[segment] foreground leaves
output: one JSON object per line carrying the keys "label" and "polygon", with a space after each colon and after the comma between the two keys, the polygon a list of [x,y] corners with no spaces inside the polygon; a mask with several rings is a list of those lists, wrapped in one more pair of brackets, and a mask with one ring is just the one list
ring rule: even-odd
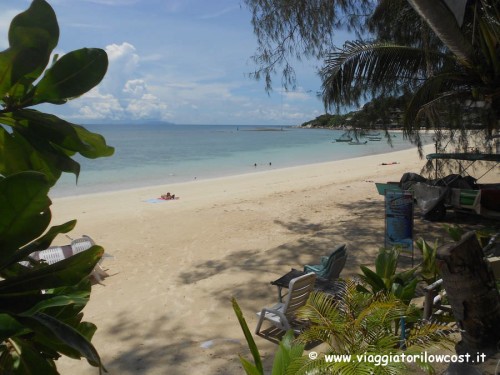
{"label": "foreground leaves", "polygon": [[28,108],[41,103],[62,104],[85,93],[97,85],[105,75],[108,64],[107,54],[101,49],[85,48],[69,52],[62,57],[54,56],[50,68],[49,61],[59,38],[59,28],[54,11],[45,0],[34,0],[29,8],[14,18],[9,29],[9,49],[0,52],[0,331],[0,374],[58,374],[55,362],[62,355],[77,359],[84,358],[101,372],[105,370],[97,351],[90,342],[97,326],[84,321],[82,312],[90,297],[91,288],[89,276],[105,251],[98,245],[52,265],[29,258],[30,253],[47,249],[58,235],[71,231],[75,226],[76,220],[50,227],[51,217],[49,191],[63,172],[73,173],[78,179],[81,165],[72,158],[77,153],[88,158],[111,156],[114,151],[101,136],[57,117]]}

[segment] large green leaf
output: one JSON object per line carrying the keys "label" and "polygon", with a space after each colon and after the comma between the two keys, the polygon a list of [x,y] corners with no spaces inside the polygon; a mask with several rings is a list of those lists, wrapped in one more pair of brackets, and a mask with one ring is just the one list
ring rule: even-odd
{"label": "large green leaf", "polygon": [[361,270],[363,273],[363,275],[361,275],[362,279],[371,286],[373,294],[374,293],[376,293],[382,290],[387,290],[383,279],[376,273],[370,269],[365,266],[360,266]]}
{"label": "large green leaf", "polygon": [[37,348],[36,349],[31,341],[15,338],[10,341],[15,350],[11,351],[14,364],[14,369],[13,374],[34,375],[42,374],[47,375],[59,375],[54,365],[52,360],[48,360],[42,356]]}
{"label": "large green leaf", "polygon": [[67,155],[72,155],[77,152],[88,158],[110,156],[115,152],[113,148],[107,145],[105,139],[100,135],[89,131],[83,127],[63,120],[56,116],[29,109],[17,111],[13,117],[14,121],[9,124],[19,129],[26,129],[37,138],[41,138],[67,151]]}
{"label": "large green leaf", "polygon": [[23,172],[3,178],[0,177],[0,207],[2,207],[2,215],[0,215],[0,254],[2,258],[10,258],[18,248],[32,241],[42,234],[50,223],[51,216],[50,209],[51,202],[47,195],[50,187],[44,175],[34,172]]}
{"label": "large green leaf", "polygon": [[42,113],[35,110],[26,109],[0,115],[0,122],[9,126],[15,130],[10,133],[0,129],[0,155],[6,155],[8,160],[0,161],[0,173],[7,175],[20,170],[35,170],[44,173],[52,185],[58,180],[62,171],[72,173],[78,177],[80,170],[79,164],[70,157],[77,152],[88,158],[94,158],[113,155],[114,149],[106,144],[105,140],[101,135],[93,133],[82,127],[63,120],[56,116]]}
{"label": "large green leaf", "polygon": [[[375,260],[376,272],[382,279],[387,280],[391,280],[396,271],[397,267],[397,262],[399,255],[399,250],[395,248],[391,249],[381,249]],[[390,286],[386,284],[387,287],[391,287]]]}
{"label": "large green leaf", "polygon": [[53,240],[57,235],[70,232],[74,228],[76,224],[76,220],[72,220],[70,221],[58,226],[54,226],[49,229],[46,234],[29,244],[13,254],[11,258],[4,259],[0,259],[0,270],[4,267],[20,261],[24,259],[29,255],[35,251],[38,251],[46,249],[50,246]]}
{"label": "large green leaf", "polygon": [[53,66],[46,71],[43,77],[35,87],[34,94],[31,105],[47,102],[57,104],[61,104],[68,100],[79,96],[87,92],[99,83],[102,79],[107,71],[108,63],[107,55],[105,51],[101,49],[91,48],[83,48],[69,53],[60,58]]}
{"label": "large green leaf", "polygon": [[26,327],[21,324],[14,318],[9,314],[0,313],[0,342],[2,342],[6,339],[13,336],[23,332],[27,332]]}
{"label": "large green leaf", "polygon": [[7,101],[13,104],[21,97],[25,95],[31,87],[32,82],[38,78],[47,65],[51,53],[57,44],[59,36],[59,29],[56,16],[53,10],[45,0],[34,0],[29,8],[15,17],[10,24],[9,37],[10,48],[0,53],[0,98],[4,97],[8,91],[9,97]]}
{"label": "large green leaf", "polygon": [[264,372],[260,354],[251,333],[248,328],[248,326],[240,308],[235,298],[233,296],[232,303],[233,309],[236,315],[245,337],[248,345],[253,357],[255,365],[252,364],[244,358],[240,357],[241,362],[248,374],[258,374],[262,375]]}
{"label": "large green leaf", "polygon": [[104,252],[103,248],[99,246],[92,246],[91,248],[68,258],[50,265],[35,269],[20,276],[0,281],[0,294],[16,296],[31,292],[35,290],[47,289],[73,285],[77,284],[83,279],[89,275],[97,263],[101,258]]}
{"label": "large green leaf", "polygon": [[[0,174],[7,176],[23,170],[30,170],[30,153],[25,146],[26,142],[20,142],[19,138],[15,136],[12,132],[8,132],[5,128],[0,126]],[[0,123],[2,123],[2,117],[0,114]]]}
{"label": "large green leaf", "polygon": [[87,359],[90,364],[94,366],[102,367],[101,360],[94,346],[79,332],[70,326],[48,315],[41,313],[35,313],[32,317],[51,331],[56,337],[67,345],[74,349]]}
{"label": "large green leaf", "polygon": [[[51,186],[55,183],[61,175],[63,166],[65,171],[72,171],[76,168],[70,168],[74,163],[78,164],[59,150],[54,150],[54,147],[42,139],[27,134],[27,138],[15,129],[11,133],[0,130],[0,174],[7,176],[22,171],[36,171],[44,174]],[[64,162],[67,162],[68,166],[64,166]],[[32,138],[34,144],[30,143]],[[58,156],[62,161],[58,160]],[[80,168],[77,168],[78,173]]]}
{"label": "large green leaf", "polygon": [[280,375],[285,374],[287,369],[292,361],[302,356],[304,349],[304,344],[298,343],[294,344],[294,334],[293,330],[288,330],[280,342],[273,363],[272,375]]}

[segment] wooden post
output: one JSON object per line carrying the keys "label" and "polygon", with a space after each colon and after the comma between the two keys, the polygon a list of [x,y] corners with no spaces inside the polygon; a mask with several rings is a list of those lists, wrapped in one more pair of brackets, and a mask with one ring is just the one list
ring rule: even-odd
{"label": "wooden post", "polygon": [[500,298],[491,268],[484,258],[483,252],[474,232],[467,232],[459,242],[444,245],[439,248],[436,259],[442,277],[445,290],[455,318],[462,331],[462,339],[456,346],[457,354],[471,354],[471,359],[477,358],[477,353],[491,355],[497,351],[500,340]]}

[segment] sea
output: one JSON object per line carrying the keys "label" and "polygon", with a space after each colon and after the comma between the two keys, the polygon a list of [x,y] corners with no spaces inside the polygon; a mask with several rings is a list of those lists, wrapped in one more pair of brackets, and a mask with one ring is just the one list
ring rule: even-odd
{"label": "sea", "polygon": [[52,189],[50,194],[53,198],[170,184],[264,171],[295,166],[340,160],[406,149],[414,147],[409,141],[404,139],[401,132],[391,133],[392,146],[383,137],[381,141],[370,141],[362,145],[350,145],[344,142],[335,142],[335,138],[342,136],[343,130],[313,129],[288,126],[196,125],[109,124],[95,125],[84,125],[89,130],[103,135],[107,143],[115,148],[114,156],[88,160],[76,154],[75,159],[82,166],[78,181],[73,174],[64,174]]}

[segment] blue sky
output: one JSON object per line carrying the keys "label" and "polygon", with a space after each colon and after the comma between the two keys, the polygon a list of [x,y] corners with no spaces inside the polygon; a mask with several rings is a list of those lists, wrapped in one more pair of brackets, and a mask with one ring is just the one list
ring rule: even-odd
{"label": "blue sky", "polygon": [[[100,85],[89,93],[62,106],[43,106],[43,110],[53,113],[67,120],[79,123],[117,121],[161,120],[180,124],[297,125],[324,113],[322,102],[315,96],[321,85],[316,71],[321,62],[307,61],[296,64],[298,82],[295,91],[284,92],[279,85],[280,76],[274,77],[274,90],[269,96],[264,89],[264,83],[247,77],[256,68],[250,58],[255,52],[257,44],[250,21],[251,13],[239,0],[53,0],[49,2],[56,12],[60,28],[60,40],[55,52],[61,54],[83,47],[97,47],[107,50],[110,63],[107,75]],[[30,1],[2,0],[2,13],[0,17],[0,49],[7,49],[7,32],[11,19],[29,6]]]}

